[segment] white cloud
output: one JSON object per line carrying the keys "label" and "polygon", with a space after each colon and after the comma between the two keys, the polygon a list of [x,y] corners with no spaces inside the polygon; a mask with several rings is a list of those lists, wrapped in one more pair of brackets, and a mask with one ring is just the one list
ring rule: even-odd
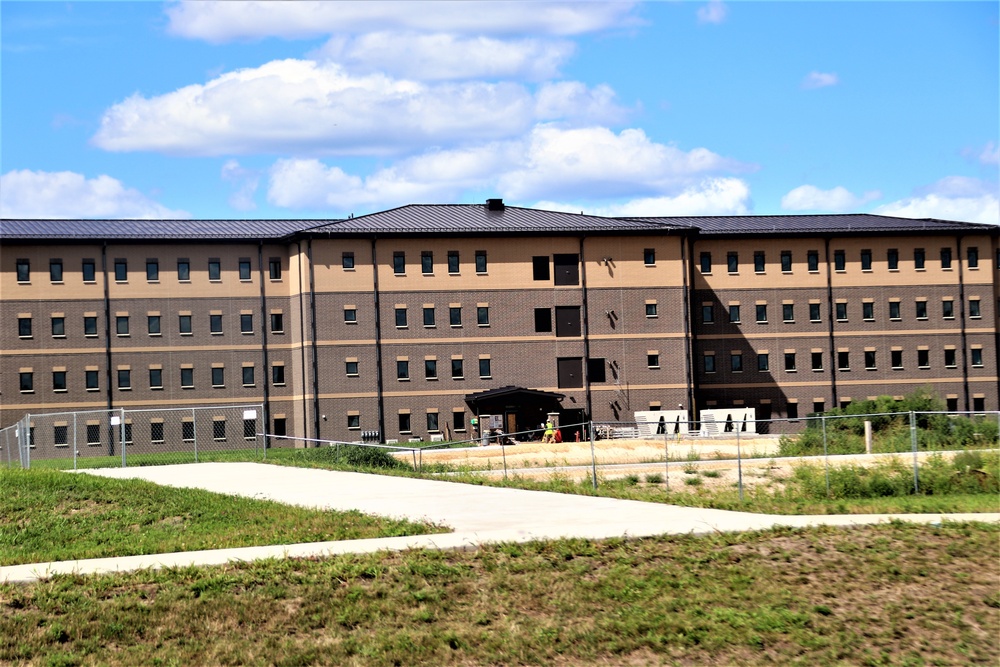
{"label": "white cloud", "polygon": [[255,39],[273,36],[289,39],[311,38],[326,34],[384,31],[409,31],[506,35],[534,34],[563,36],[583,34],[613,27],[637,24],[637,19],[632,14],[634,2],[450,2],[446,1],[432,2],[273,2],[211,2],[197,1],[175,3],[167,7],[168,30],[175,35],[218,43],[242,39]]}
{"label": "white cloud", "polygon": [[560,67],[574,54],[575,44],[566,40],[518,39],[503,40],[482,36],[466,37],[440,33],[432,34],[396,33],[380,31],[354,37],[336,36],[311,55],[317,59],[333,61],[352,72],[365,73],[381,71],[400,77],[424,81],[472,78],[521,78],[537,81],[557,77]]}
{"label": "white cloud", "polygon": [[812,71],[805,77],[801,83],[801,88],[806,90],[817,89],[832,86],[839,84],[839,78],[837,74],[833,73],[825,73],[816,71]]}
{"label": "white cloud", "polygon": [[649,197],[630,200],[622,203],[593,206],[578,203],[570,204],[547,201],[538,202],[535,206],[540,209],[573,212],[582,211],[590,215],[618,217],[692,216],[705,215],[747,215],[750,211],[750,189],[742,179],[731,178],[711,178],[689,187],[674,196]]}
{"label": "white cloud", "polygon": [[990,224],[1000,224],[1000,198],[997,184],[974,178],[953,176],[942,179],[931,185],[918,189],[914,197],[902,199],[876,208],[873,212],[877,214],[921,219],[929,218]]}
{"label": "white cloud", "polygon": [[881,193],[877,191],[870,191],[861,196],[855,195],[842,186],[838,186],[829,190],[822,190],[812,185],[802,185],[788,192],[781,200],[781,206],[784,210],[795,211],[810,211],[843,212],[856,210],[862,205],[882,197]]}
{"label": "white cloud", "polygon": [[135,189],[125,187],[119,180],[106,175],[89,179],[75,172],[53,172],[22,170],[14,170],[0,176],[0,217],[11,218],[53,218],[166,219],[191,217],[186,211],[172,210],[150,199]]}
{"label": "white cloud", "polygon": [[727,16],[728,10],[724,3],[719,0],[712,0],[697,10],[697,16],[699,23],[705,23],[718,24],[723,22]]}
{"label": "white cloud", "polygon": [[579,124],[615,120],[624,113],[613,104],[611,90],[602,86],[592,90],[571,82],[551,85],[573,93],[574,106],[553,104],[544,86],[537,99],[521,84],[473,82],[430,85],[376,74],[354,77],[336,64],[290,59],[228,73],[201,85],[192,85],[149,99],[137,94],[107,109],[92,143],[109,151],[154,151],[177,155],[235,155],[258,152],[309,155],[387,154],[417,147],[499,139],[520,135],[533,124],[540,112],[548,120],[555,111],[564,115],[562,121]]}
{"label": "white cloud", "polygon": [[256,208],[254,197],[259,184],[260,174],[259,170],[247,169],[241,166],[238,161],[230,159],[223,166],[221,172],[221,178],[233,185],[233,191],[229,198],[229,203],[235,210],[248,211]]}
{"label": "white cloud", "polygon": [[987,166],[1000,164],[1000,145],[992,141],[988,141],[982,148],[968,148],[963,150],[962,153],[966,158]]}

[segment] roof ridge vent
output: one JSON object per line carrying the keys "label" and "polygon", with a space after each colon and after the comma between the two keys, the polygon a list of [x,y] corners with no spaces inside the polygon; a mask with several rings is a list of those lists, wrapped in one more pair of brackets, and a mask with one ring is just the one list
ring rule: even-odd
{"label": "roof ridge vent", "polygon": [[486,200],[486,207],[487,211],[502,212],[505,210],[505,205],[502,198],[490,198]]}

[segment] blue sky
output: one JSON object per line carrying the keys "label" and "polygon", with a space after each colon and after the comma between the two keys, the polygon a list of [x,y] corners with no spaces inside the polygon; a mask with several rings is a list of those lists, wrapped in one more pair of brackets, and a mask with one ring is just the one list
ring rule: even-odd
{"label": "blue sky", "polygon": [[1000,224],[998,169],[1000,106],[1000,5],[996,2],[508,2],[364,3],[342,2],[3,2],[0,8],[0,213],[4,217],[172,218],[334,218],[412,203],[469,203],[499,196],[510,204],[609,215],[693,215],[869,212]]}

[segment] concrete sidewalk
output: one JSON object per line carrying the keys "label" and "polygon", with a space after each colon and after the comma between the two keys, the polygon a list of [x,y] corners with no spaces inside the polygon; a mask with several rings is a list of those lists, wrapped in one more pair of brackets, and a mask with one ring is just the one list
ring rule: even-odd
{"label": "concrete sidewalk", "polygon": [[215,492],[271,500],[313,508],[360,511],[364,513],[438,523],[449,527],[455,532],[445,534],[241,548],[57,562],[0,567],[0,581],[28,582],[59,573],[101,573],[149,568],[211,565],[271,558],[320,556],[418,548],[452,549],[473,547],[488,542],[515,542],[572,537],[593,539],[756,530],[779,526],[801,527],[818,525],[859,526],[896,519],[922,523],[969,520],[1000,522],[1000,513],[940,515],[865,515],[781,516],[684,507],[645,502],[471,485],[440,481],[288,467],[253,463],[203,463],[183,465],[90,470],[86,473],[119,478],[138,478],[169,486],[199,488]]}

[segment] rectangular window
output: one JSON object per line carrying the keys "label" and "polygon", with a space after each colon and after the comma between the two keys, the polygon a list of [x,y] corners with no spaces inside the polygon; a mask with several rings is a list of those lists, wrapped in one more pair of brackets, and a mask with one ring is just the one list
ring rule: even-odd
{"label": "rectangular window", "polygon": [[927,319],[927,305],[926,301],[921,300],[915,302],[915,310],[917,319]]}
{"label": "rectangular window", "polygon": [[116,316],[116,332],[118,336],[129,336],[129,316]]}
{"label": "rectangular window", "polygon": [[146,260],[146,277],[147,281],[154,282],[159,280],[159,266],[158,259],[151,258]]}
{"label": "rectangular window", "polygon": [[918,368],[925,369],[930,368],[929,357],[929,349],[917,349],[917,360]]}
{"label": "rectangular window", "polygon": [[864,353],[864,358],[865,366],[866,370],[877,370],[876,361],[876,352],[871,350],[866,350]]}
{"label": "rectangular window", "polygon": [[874,321],[874,302],[867,301],[862,303],[863,315],[863,320],[868,321]]}
{"label": "rectangular window", "polygon": [[405,253],[401,251],[397,251],[393,253],[393,272],[397,275],[405,275]]}
{"label": "rectangular window", "polygon": [[700,262],[700,270],[702,274],[711,274],[712,270],[712,258],[710,252],[701,252],[699,260]]}
{"label": "rectangular window", "polygon": [[239,269],[239,277],[241,281],[248,281],[252,280],[252,267],[251,260],[246,258],[241,258],[238,265]]}
{"label": "rectangular window", "polygon": [[96,370],[85,370],[85,386],[88,391],[99,389],[99,372]]}
{"label": "rectangular window", "polygon": [[421,266],[422,274],[433,274],[433,253],[430,251],[423,251],[421,254]]}
{"label": "rectangular window", "polygon": [[425,359],[424,364],[425,375],[425,379],[430,380],[438,380],[437,359]]}
{"label": "rectangular window", "polygon": [[769,371],[769,353],[757,353],[757,370],[761,372]]}
{"label": "rectangular window", "polygon": [[482,379],[488,379],[492,377],[491,368],[491,358],[479,358],[479,377]]}
{"label": "rectangular window", "polygon": [[786,250],[781,252],[780,256],[781,266],[781,271],[784,273],[788,273],[792,271],[792,252]]}
{"label": "rectangular window", "polygon": [[816,371],[823,371],[824,367],[823,360],[823,352],[811,352],[811,370]]}
{"label": "rectangular window", "polygon": [[788,372],[792,372],[796,371],[796,354],[793,352],[785,352],[784,355],[784,370]]}
{"label": "rectangular window", "polygon": [[914,250],[914,268],[917,270],[924,270],[925,268],[926,257],[925,250],[920,248]]}
{"label": "rectangular window", "polygon": [[834,250],[834,267],[836,271],[846,271],[846,256],[844,250]]}
{"label": "rectangular window", "polygon": [[809,316],[811,322],[821,322],[821,304],[817,303],[809,303]]}
{"label": "rectangular window", "polygon": [[653,369],[660,368],[660,357],[658,353],[648,353],[647,356],[647,367]]}
{"label": "rectangular window", "polygon": [[348,414],[347,417],[347,428],[351,430],[355,430],[360,429],[360,415],[354,414]]}
{"label": "rectangular window", "polygon": [[164,422],[150,422],[150,441],[154,443],[160,443],[164,442]]}
{"label": "rectangular window", "polygon": [[783,318],[783,322],[794,322],[794,304],[782,304]]}
{"label": "rectangular window", "polygon": [[270,320],[271,332],[277,334],[284,333],[283,318],[283,313],[270,313]]}
{"label": "rectangular window", "polygon": [[728,306],[729,320],[730,323],[740,323],[740,305],[736,304],[732,304]]}
{"label": "rectangular window", "polygon": [[898,270],[899,258],[899,253],[898,249],[887,249],[887,268],[890,270]]}
{"label": "rectangular window", "polygon": [[[535,332],[552,332],[552,312],[550,308],[534,308],[534,314]],[[647,306],[647,317],[648,313],[648,303]]]}
{"label": "rectangular window", "polygon": [[488,268],[487,259],[487,252],[484,250],[477,250],[475,253],[475,267],[477,273],[486,273]]}
{"label": "rectangular window", "polygon": [[194,421],[186,420],[182,422],[182,441],[193,441],[195,438],[195,434]]}
{"label": "rectangular window", "polygon": [[18,334],[20,338],[31,338],[33,334],[32,331],[32,318],[28,317],[18,317]]}
{"label": "rectangular window", "polygon": [[818,251],[814,250],[807,251],[807,268],[809,272],[819,272],[819,258]]}
{"label": "rectangular window", "polygon": [[[764,251],[754,251],[754,269],[756,273],[761,273],[765,272],[765,255]],[[734,272],[731,268],[729,272]]]}
{"label": "rectangular window", "polygon": [[555,335],[558,337],[576,337],[582,335],[582,329],[581,308],[578,306],[555,306]]}
{"label": "rectangular window", "polygon": [[968,247],[967,250],[967,260],[968,268],[973,269],[978,268],[979,258],[978,247]]}
{"label": "rectangular window", "polygon": [[891,350],[890,355],[891,367],[896,370],[899,370],[903,368],[903,359],[902,350]]}
{"label": "rectangular window", "polygon": [[161,316],[157,315],[147,315],[147,329],[149,335],[161,335]]}
{"label": "rectangular window", "polygon": [[974,396],[973,399],[973,410],[976,412],[985,412],[985,397],[979,396]]}
{"label": "rectangular window", "polygon": [[426,327],[433,327],[436,325],[435,310],[433,307],[424,307],[422,312],[423,314],[423,325]]}
{"label": "rectangular window", "polygon": [[713,305],[709,304],[702,305],[702,322],[705,324],[709,324],[714,323],[714,309]]}
{"label": "rectangular window", "polygon": [[976,319],[981,318],[981,314],[980,299],[969,299],[969,317]]}
{"label": "rectangular window", "polygon": [[349,360],[345,362],[345,372],[347,376],[351,377],[355,377],[359,375],[359,362],[355,360]]}
{"label": "rectangular window", "polygon": [[346,270],[351,270],[355,269],[355,257],[353,251],[344,251],[342,254],[342,268]]}
{"label": "rectangular window", "polygon": [[19,388],[21,392],[26,393],[33,392],[33,372],[27,372],[23,371],[19,373]]}
{"label": "rectangular window", "polygon": [[240,314],[240,325],[242,334],[253,334],[253,314]]}
{"label": "rectangular window", "polygon": [[243,436],[245,440],[252,440],[256,438],[256,418],[252,419],[243,419]]}
{"label": "rectangular window", "polygon": [[835,309],[836,317],[837,321],[848,321],[847,310],[847,302],[839,302],[835,304]]}
{"label": "rectangular window", "polygon": [[645,248],[643,252],[644,262],[645,266],[651,266],[655,265],[656,261],[655,254],[655,249],[651,248]]}
{"label": "rectangular window", "polygon": [[461,307],[451,306],[453,307],[449,307],[449,322],[450,326],[454,327],[458,327],[462,326],[462,316]]}
{"label": "rectangular window", "polygon": [[900,307],[900,302],[896,301],[890,301],[888,305],[889,305],[889,316],[890,320],[901,320]]}
{"label": "rectangular window", "polygon": [[730,274],[738,273],[739,265],[738,252],[734,251],[727,252],[727,269]]}
{"label": "rectangular window", "polygon": [[82,262],[82,275],[83,281],[88,283],[92,282],[96,282],[96,262],[92,259],[84,259]]}
{"label": "rectangular window", "polygon": [[409,364],[408,360],[396,360],[396,370],[397,380],[401,381],[405,381],[410,379],[409,372]]}
{"label": "rectangular window", "polygon": [[280,258],[269,258],[269,276],[270,280],[281,280],[282,276],[282,264]]}
{"label": "rectangular window", "polygon": [[546,281],[550,279],[550,271],[549,256],[533,256],[532,260],[533,276],[533,280],[538,281]]}
{"label": "rectangular window", "polygon": [[411,433],[411,415],[408,413],[402,413],[398,415],[398,424],[400,433]]}
{"label": "rectangular window", "polygon": [[813,400],[813,412],[819,414],[825,412],[825,401],[821,400]]}
{"label": "rectangular window", "polygon": [[16,259],[16,272],[17,282],[30,282],[30,261],[27,259]]}
{"label": "rectangular window", "polygon": [[179,333],[186,335],[190,335],[192,332],[192,315],[179,315]]}
{"label": "rectangular window", "polygon": [[395,314],[395,326],[398,328],[405,328],[408,326],[407,319],[407,309],[397,307],[394,312]]}
{"label": "rectangular window", "polygon": [[118,258],[114,260],[114,270],[115,280],[119,282],[123,282],[127,281],[128,277],[127,260],[123,258]]}
{"label": "rectangular window", "polygon": [[213,367],[211,369],[212,387],[225,387],[225,371],[224,367]]}
{"label": "rectangular window", "polygon": [[715,357],[714,353],[705,353],[703,357],[703,367],[705,373],[714,373],[716,370]]}
{"label": "rectangular window", "polygon": [[952,248],[948,247],[943,247],[940,252],[941,264],[941,269],[947,270],[952,268]]}
{"label": "rectangular window", "polygon": [[861,269],[864,271],[872,271],[872,251],[869,249],[863,249],[860,254],[861,264]]}
{"label": "rectangular window", "polygon": [[86,424],[86,435],[87,445],[92,446],[101,444],[101,439],[100,437],[101,429],[99,424]]}
{"label": "rectangular window", "polygon": [[488,306],[477,306],[477,325],[484,327],[490,325],[489,308]]}
{"label": "rectangular window", "polygon": [[766,304],[757,304],[755,309],[756,313],[756,323],[767,323],[767,308]]}
{"label": "rectangular window", "polygon": [[970,351],[971,361],[971,365],[974,367],[983,367],[983,354],[981,348],[972,348]]}
{"label": "rectangular window", "polygon": [[654,303],[645,303],[645,313],[647,318],[654,318],[658,317],[658,310],[657,303],[653,302]]}
{"label": "rectangular window", "polygon": [[149,385],[150,389],[163,389],[162,374],[162,369],[156,368],[150,368],[148,371]]}
{"label": "rectangular window", "polygon": [[464,378],[464,363],[463,359],[451,359],[451,377],[456,380]]}
{"label": "rectangular window", "polygon": [[849,371],[850,369],[849,352],[845,351],[838,351],[837,355],[838,367],[839,371]]}
{"label": "rectangular window", "polygon": [[950,299],[942,300],[942,315],[944,319],[954,319],[954,301]]}
{"label": "rectangular window", "polygon": [[210,334],[223,334],[222,316],[221,314],[210,314]]}
{"label": "rectangular window", "polygon": [[458,274],[460,271],[460,256],[458,251],[449,251],[447,256],[448,264],[448,272],[451,274]]}
{"label": "rectangular window", "polygon": [[786,406],[786,415],[789,420],[797,420],[799,416],[798,413],[798,404],[790,402]]}
{"label": "rectangular window", "polygon": [[285,369],[283,365],[272,365],[272,384],[275,386],[285,386]]}
{"label": "rectangular window", "polygon": [[182,367],[180,371],[180,377],[181,387],[186,389],[194,387],[193,368],[188,367],[186,368]]}
{"label": "rectangular window", "polygon": [[344,322],[348,324],[356,324],[358,320],[357,319],[357,312],[356,308],[344,308]]}
{"label": "rectangular window", "polygon": [[950,368],[954,368],[957,366],[956,357],[956,350],[953,348],[946,348],[944,351],[944,363],[945,367]]}
{"label": "rectangular window", "polygon": [[466,431],[465,411],[456,411],[452,413],[453,415],[453,427],[455,431]]}
{"label": "rectangular window", "polygon": [[120,369],[117,371],[118,389],[123,390],[131,389],[131,374],[129,369]]}
{"label": "rectangular window", "polygon": [[58,392],[65,392],[67,389],[66,371],[53,371],[52,375],[53,385],[53,391]]}
{"label": "rectangular window", "polygon": [[554,275],[554,285],[578,285],[580,281],[579,274],[579,256],[576,254],[555,254],[553,257]]}
{"label": "rectangular window", "polygon": [[216,441],[226,441],[226,419],[217,417],[213,419],[213,439]]}
{"label": "rectangular window", "polygon": [[210,281],[221,281],[221,260],[214,258],[208,261],[208,275]]}
{"label": "rectangular window", "polygon": [[735,353],[731,353],[730,362],[731,360],[731,371],[735,373],[736,372],[743,372],[743,360],[742,353],[733,352]]}
{"label": "rectangular window", "polygon": [[84,330],[85,336],[92,337],[97,336],[97,320],[96,316],[84,316]]}
{"label": "rectangular window", "polygon": [[63,263],[61,259],[50,259],[49,265],[50,271],[50,282],[57,283],[63,282]]}
{"label": "rectangular window", "polygon": [[178,259],[177,264],[178,281],[190,281],[190,263],[188,259]]}

